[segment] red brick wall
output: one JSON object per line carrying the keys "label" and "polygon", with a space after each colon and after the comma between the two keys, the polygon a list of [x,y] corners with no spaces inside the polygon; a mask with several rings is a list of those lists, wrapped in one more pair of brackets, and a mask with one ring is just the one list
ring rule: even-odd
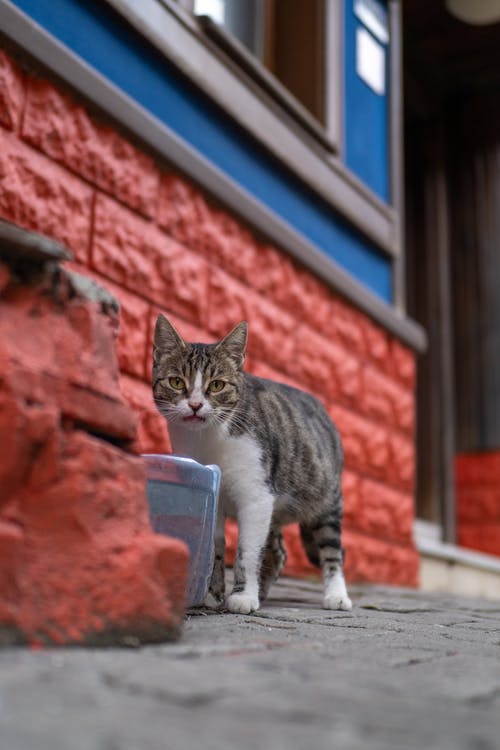
{"label": "red brick wall", "polygon": [[461,454],[456,457],[456,470],[458,529],[458,541],[461,545],[495,555],[500,555],[500,451],[495,451]]}
{"label": "red brick wall", "polygon": [[[414,460],[414,391],[415,365],[413,353],[337,295],[278,248],[263,241],[237,219],[211,201],[188,180],[143,153],[95,114],[90,114],[78,100],[50,82],[25,73],[4,54],[0,58],[0,216],[60,239],[75,253],[75,268],[102,281],[122,303],[122,325],[117,346],[124,394],[140,417],[138,449],[157,452],[168,450],[168,436],[161,418],[155,413],[150,394],[150,356],[153,325],[158,311],[164,310],[185,337],[209,342],[226,333],[238,320],[248,319],[250,327],[248,367],[251,371],[308,389],[323,400],[342,433],[346,455],[345,490],[345,545],[347,549],[347,574],[350,579],[412,584],[417,582],[418,559],[412,540]],[[294,528],[287,533],[290,555],[289,572],[313,572],[301,553]]]}

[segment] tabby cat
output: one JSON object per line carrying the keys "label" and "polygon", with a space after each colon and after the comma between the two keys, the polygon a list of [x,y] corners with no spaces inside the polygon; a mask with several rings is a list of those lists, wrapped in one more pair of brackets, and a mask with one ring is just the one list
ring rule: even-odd
{"label": "tabby cat", "polygon": [[229,611],[246,614],[256,611],[283,567],[286,557],[281,531],[283,525],[298,521],[303,544],[310,562],[322,568],[324,583],[323,606],[328,609],[351,609],[351,602],[347,593],[342,570],[343,552],[341,546],[342,503],[341,480],[343,453],[338,432],[320,402],[312,396],[289,386],[254,376],[243,371],[248,325],[243,321],[217,344],[186,343],[161,313],[155,326],[153,360],[153,394],[158,411],[167,418],[173,449],[176,454],[192,457],[202,463],[220,465],[222,475],[213,572],[206,604],[215,607],[224,604],[224,522],[226,515],[235,518],[238,524],[239,536],[234,569],[234,587],[226,602]]}

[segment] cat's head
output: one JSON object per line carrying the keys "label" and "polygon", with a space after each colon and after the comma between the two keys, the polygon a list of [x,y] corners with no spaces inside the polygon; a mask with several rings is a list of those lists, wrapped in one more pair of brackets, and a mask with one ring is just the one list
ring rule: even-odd
{"label": "cat's head", "polygon": [[214,344],[189,343],[184,341],[164,315],[160,314],[155,325],[153,355],[153,398],[158,409],[171,423],[182,424],[193,429],[200,429],[211,424],[221,424],[229,418],[237,404],[243,379],[242,371],[247,339],[247,323],[241,322],[219,342]]}

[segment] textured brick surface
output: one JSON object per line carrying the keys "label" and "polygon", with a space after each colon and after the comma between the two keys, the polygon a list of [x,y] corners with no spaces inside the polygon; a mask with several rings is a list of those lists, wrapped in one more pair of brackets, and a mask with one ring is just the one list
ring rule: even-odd
{"label": "textured brick surface", "polygon": [[18,140],[14,134],[0,129],[0,217],[55,238],[67,245],[83,263],[87,258],[89,240],[91,205],[91,189],[66,171]]}
{"label": "textured brick surface", "polygon": [[95,270],[131,291],[162,306],[167,306],[194,323],[199,323],[206,319],[208,268],[203,260],[170,239],[153,225],[110,199],[100,196],[96,202],[92,254],[92,265]]}
{"label": "textured brick surface", "polygon": [[63,163],[102,189],[148,216],[155,215],[159,181],[159,173],[152,158],[141,152],[117,133],[115,129],[98,122],[90,116],[85,108],[47,82],[37,78],[30,78],[28,84],[27,101],[22,131],[23,138],[52,158]]}
{"label": "textured brick surface", "polygon": [[134,379],[126,375],[122,375],[120,379],[120,390],[126,402],[132,407],[138,418],[138,427],[136,441],[133,446],[138,453],[171,453],[171,446],[165,419],[158,412],[152,399],[152,393],[150,385],[142,381]]}
{"label": "textured brick surface", "polygon": [[330,400],[350,404],[359,402],[361,385],[361,368],[358,360],[342,347],[329,341],[312,330],[304,326],[299,329],[297,337],[297,357],[296,361],[297,375],[300,379],[313,393],[317,393]]}
{"label": "textured brick surface", "polygon": [[500,451],[491,451],[457,455],[456,461],[457,532],[459,544],[491,554],[500,556]]}
{"label": "textured brick surface", "polygon": [[414,401],[413,394],[397,382],[372,367],[365,367],[363,371],[362,398],[362,411],[375,421],[394,426],[411,435],[414,428]]}
{"label": "textured brick surface", "polygon": [[16,131],[19,127],[25,95],[24,75],[17,65],[0,49],[0,125]]}

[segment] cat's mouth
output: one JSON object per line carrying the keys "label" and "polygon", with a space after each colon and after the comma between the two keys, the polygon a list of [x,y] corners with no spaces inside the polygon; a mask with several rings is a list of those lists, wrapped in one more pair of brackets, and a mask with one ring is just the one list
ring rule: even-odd
{"label": "cat's mouth", "polygon": [[183,421],[189,423],[201,423],[205,421],[205,418],[202,417],[194,414],[184,417],[183,416]]}

